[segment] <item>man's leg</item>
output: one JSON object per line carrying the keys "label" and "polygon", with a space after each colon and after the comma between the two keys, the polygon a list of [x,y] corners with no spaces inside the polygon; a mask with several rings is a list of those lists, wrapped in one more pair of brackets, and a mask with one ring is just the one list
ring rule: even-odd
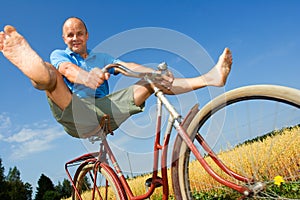
{"label": "man's leg", "polygon": [[[221,54],[217,63],[209,72],[201,76],[196,77],[192,78],[175,78],[172,86],[171,90],[165,89],[167,88],[160,87],[165,94],[171,94],[171,95],[184,93],[199,89],[208,86],[212,86],[221,87],[225,85],[229,74],[231,69],[232,61],[232,55],[229,49],[225,48],[222,54]],[[145,83],[145,81],[139,81],[134,88],[134,98],[136,105],[140,105],[145,102],[145,101],[153,92],[153,91],[150,85]]]}
{"label": "man's leg", "polygon": [[68,89],[64,83],[62,77],[56,69],[49,63],[45,63],[42,59],[30,46],[23,36],[18,33],[14,27],[10,26],[5,26],[4,31],[0,33],[0,49],[6,58],[16,66],[31,80],[35,88],[42,90],[45,90],[47,94],[62,110],[70,103],[72,96]]}

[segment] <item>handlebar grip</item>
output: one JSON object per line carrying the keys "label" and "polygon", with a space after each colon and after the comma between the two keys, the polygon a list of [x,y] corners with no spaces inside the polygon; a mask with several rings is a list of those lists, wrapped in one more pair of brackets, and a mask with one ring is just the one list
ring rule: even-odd
{"label": "handlebar grip", "polygon": [[163,62],[161,63],[157,66],[158,70],[164,72],[162,71],[167,71],[168,70],[168,66],[166,62]]}
{"label": "handlebar grip", "polygon": [[102,68],[102,71],[103,73],[108,72],[109,69],[116,67],[121,66],[120,64],[109,64],[105,66]]}

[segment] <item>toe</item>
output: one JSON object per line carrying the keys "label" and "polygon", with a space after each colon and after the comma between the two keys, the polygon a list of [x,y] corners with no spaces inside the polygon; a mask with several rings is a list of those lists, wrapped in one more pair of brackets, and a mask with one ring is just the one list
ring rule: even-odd
{"label": "toe", "polygon": [[6,25],[4,28],[5,33],[10,35],[12,33],[16,31],[15,27],[14,27],[10,25]]}

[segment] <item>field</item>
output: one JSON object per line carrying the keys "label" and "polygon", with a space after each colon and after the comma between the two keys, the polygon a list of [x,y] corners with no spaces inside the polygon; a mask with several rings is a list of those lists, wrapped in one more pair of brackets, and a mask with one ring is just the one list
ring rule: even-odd
{"label": "field", "polygon": [[[263,138],[259,138],[254,141],[248,141],[246,144],[240,145],[230,150],[225,151],[218,153],[219,157],[233,169],[243,174],[255,174],[256,179],[268,179],[276,190],[289,190],[287,191],[278,191],[290,193],[298,198],[300,198],[300,189],[299,182],[295,184],[285,186],[284,181],[288,182],[290,180],[281,180],[280,177],[295,177],[295,174],[298,174],[298,182],[300,177],[300,161],[299,157],[300,153],[300,125],[292,128],[288,128],[274,132],[269,136]],[[201,199],[223,199],[221,198],[215,198],[219,195],[224,197],[225,200],[227,196],[234,196],[235,194],[229,189],[224,195],[224,191],[219,190],[215,188],[221,188],[221,185],[212,179],[197,162],[192,162],[190,165],[190,172],[191,186],[195,197]],[[128,180],[134,194],[143,194],[145,191],[144,182],[151,175],[144,175],[130,180]],[[162,188],[157,188],[157,189],[150,199],[161,199]],[[171,177],[170,172],[168,173],[169,179],[170,199],[173,199],[172,196],[173,191],[171,185]],[[211,159],[207,158],[207,163],[212,163]],[[89,196],[91,192],[87,192],[84,196]],[[253,171],[253,166],[256,166],[257,171]],[[226,176],[229,180],[232,177]],[[272,147],[273,151],[270,151],[270,147]],[[217,173],[222,173],[216,169]],[[214,198],[209,198],[210,196]]]}

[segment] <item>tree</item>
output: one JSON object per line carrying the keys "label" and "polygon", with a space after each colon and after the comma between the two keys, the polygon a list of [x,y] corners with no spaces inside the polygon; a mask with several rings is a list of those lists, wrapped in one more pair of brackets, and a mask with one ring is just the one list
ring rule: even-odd
{"label": "tree", "polygon": [[5,180],[4,172],[5,170],[3,166],[2,165],[2,160],[0,157],[0,184],[2,184]]}
{"label": "tree", "polygon": [[9,199],[9,197],[7,193],[7,184],[5,178],[4,172],[5,170],[3,166],[2,165],[2,160],[0,157],[0,199],[7,199],[5,200]]}
{"label": "tree", "polygon": [[30,184],[28,183],[26,183],[24,184],[21,179],[20,172],[17,168],[18,167],[13,167],[15,168],[10,168],[7,178],[7,193],[9,197],[9,199],[14,200],[31,200],[32,194],[32,188]]}
{"label": "tree", "polygon": [[57,186],[56,185],[55,190],[59,193],[61,198],[66,198],[71,196],[72,192],[72,187],[70,181],[66,179],[64,179],[61,185],[60,181]]}
{"label": "tree", "polygon": [[42,174],[39,180],[38,181],[37,192],[35,198],[35,200],[43,200],[43,198],[46,192],[49,191],[55,191],[54,186],[50,178],[49,178],[43,174]]}
{"label": "tree", "polygon": [[44,195],[43,196],[43,200],[60,200],[61,198],[61,196],[58,191],[46,191]]}
{"label": "tree", "polygon": [[82,190],[85,191],[90,190],[91,186],[91,185],[87,176],[85,176],[83,182],[82,186]]}
{"label": "tree", "polygon": [[26,199],[28,200],[32,200],[32,191],[33,193],[32,188],[31,184],[27,183],[25,183],[25,191]]}
{"label": "tree", "polygon": [[7,179],[8,182],[12,182],[21,180],[20,176],[20,172],[17,168],[16,165],[14,168],[10,168],[9,171],[9,172],[6,179]]}

